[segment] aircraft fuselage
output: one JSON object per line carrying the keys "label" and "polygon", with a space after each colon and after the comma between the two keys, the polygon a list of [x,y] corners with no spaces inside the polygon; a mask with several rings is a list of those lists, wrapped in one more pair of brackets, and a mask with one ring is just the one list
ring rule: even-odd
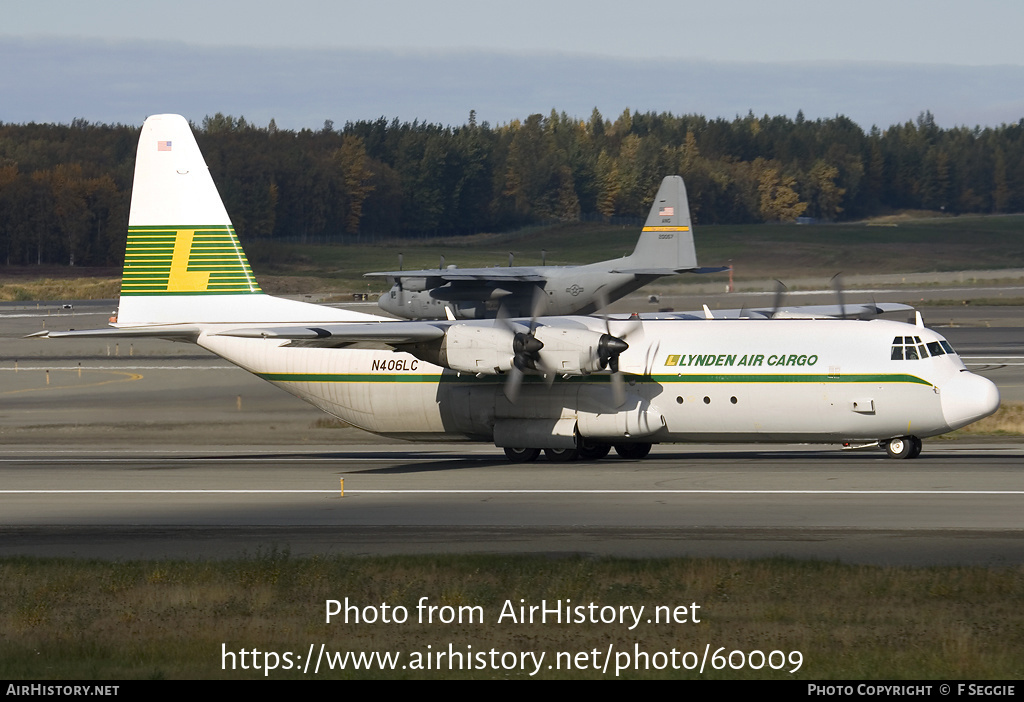
{"label": "aircraft fuselage", "polygon": [[[537,312],[541,316],[552,316],[591,313],[599,309],[602,303],[615,301],[660,277],[609,272],[607,263],[580,266],[524,268],[520,269],[542,280],[535,282],[507,281],[480,281],[450,282],[419,290],[411,289],[407,280],[395,285],[379,299],[379,308],[397,317],[413,319],[447,319],[446,307],[456,319],[494,319],[500,306],[512,317],[528,317]],[[542,292],[540,306],[535,310],[537,288]]]}
{"label": "aircraft fuselage", "polygon": [[[924,327],[879,320],[697,320],[686,322],[648,321],[628,332],[629,321],[612,321],[612,334],[626,333],[629,347],[619,359],[627,379],[625,400],[617,407],[607,373],[558,377],[549,388],[540,376],[528,376],[514,404],[503,393],[504,376],[455,372],[408,353],[383,350],[291,347],[276,341],[201,335],[199,344],[351,424],[374,433],[406,439],[494,441],[497,445],[568,449],[578,437],[611,443],[711,441],[732,442],[821,442],[871,441],[909,435],[925,437],[944,433],[994,412],[998,405],[998,392],[992,382],[966,371],[959,357],[942,349],[940,336]],[[602,331],[601,319],[572,318]]]}

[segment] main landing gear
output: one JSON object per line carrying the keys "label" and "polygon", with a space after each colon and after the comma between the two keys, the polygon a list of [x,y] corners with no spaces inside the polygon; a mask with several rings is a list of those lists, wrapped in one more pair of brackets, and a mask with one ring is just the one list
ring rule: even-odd
{"label": "main landing gear", "polygon": [[900,459],[915,458],[919,456],[922,450],[922,440],[915,436],[906,436],[904,437],[897,437],[886,441],[880,442],[881,447],[885,450],[889,458]]}
{"label": "main landing gear", "polygon": [[[616,444],[616,445],[581,440],[576,448],[555,449],[547,448],[543,450],[547,460],[551,462],[570,462],[578,460],[588,461],[599,460],[607,456],[613,447],[620,458],[632,460],[639,460],[644,458],[651,452],[652,444],[648,443]],[[503,449],[509,460],[520,463],[533,462],[539,457],[542,449],[530,448],[514,448],[508,447]]]}

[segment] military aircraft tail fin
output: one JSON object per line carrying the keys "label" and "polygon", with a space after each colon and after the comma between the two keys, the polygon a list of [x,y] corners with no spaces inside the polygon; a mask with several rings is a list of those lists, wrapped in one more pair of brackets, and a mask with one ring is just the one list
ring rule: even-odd
{"label": "military aircraft tail fin", "polygon": [[648,217],[634,251],[628,259],[628,268],[640,272],[645,270],[658,271],[682,271],[694,269],[698,267],[692,232],[690,214],[685,186],[682,177],[675,175],[664,178],[653,203]]}
{"label": "military aircraft tail fin", "polygon": [[117,326],[131,326],[188,323],[282,322],[319,320],[366,319],[371,317],[264,295],[258,285],[188,122],[181,115],[164,114],[149,117],[142,127],[137,155]]}

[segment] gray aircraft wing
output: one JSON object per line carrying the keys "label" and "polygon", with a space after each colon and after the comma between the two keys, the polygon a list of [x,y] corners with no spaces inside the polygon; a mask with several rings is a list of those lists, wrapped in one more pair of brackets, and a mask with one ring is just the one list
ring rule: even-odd
{"label": "gray aircraft wing", "polygon": [[[507,282],[543,282],[550,278],[545,274],[544,267],[492,267],[494,268],[435,269],[376,272],[366,273],[363,277],[414,278],[434,279],[440,281],[484,281]],[[723,267],[661,268],[611,268],[608,272],[618,274],[666,276],[690,272],[700,274],[721,272],[729,270],[728,266]],[[552,266],[553,269],[566,268]],[[629,258],[623,258],[624,263]]]}
{"label": "gray aircraft wing", "polygon": [[385,277],[399,279],[419,278],[443,281],[485,281],[508,282],[542,282],[548,279],[546,275],[539,273],[535,267],[495,267],[493,268],[469,268],[461,269],[455,268],[377,272],[365,273],[364,277]]}

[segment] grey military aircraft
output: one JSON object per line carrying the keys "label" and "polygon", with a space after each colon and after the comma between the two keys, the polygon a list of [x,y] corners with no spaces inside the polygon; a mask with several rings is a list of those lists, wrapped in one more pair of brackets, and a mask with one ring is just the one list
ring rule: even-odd
{"label": "grey military aircraft", "polygon": [[393,287],[379,299],[379,306],[388,313],[407,319],[483,319],[496,317],[499,309],[511,316],[541,316],[589,314],[661,277],[683,273],[707,273],[728,270],[724,267],[704,268],[698,266],[685,185],[681,176],[667,176],[662,182],[634,250],[629,256],[585,265],[473,268],[452,267],[423,270],[373,272],[365,275],[387,278]]}

